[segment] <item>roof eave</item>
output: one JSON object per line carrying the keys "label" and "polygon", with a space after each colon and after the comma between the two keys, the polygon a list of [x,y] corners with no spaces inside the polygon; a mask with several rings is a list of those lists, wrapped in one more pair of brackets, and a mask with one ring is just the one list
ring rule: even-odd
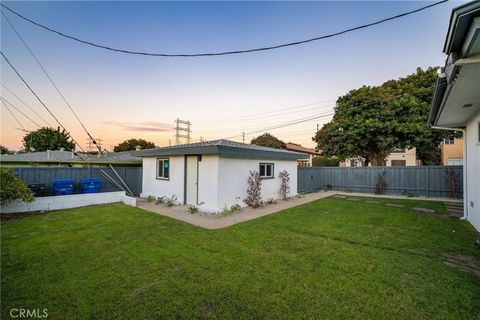
{"label": "roof eave", "polygon": [[470,25],[472,18],[476,16],[480,11],[480,1],[473,1],[468,3],[467,3],[453,9],[450,20],[449,27],[444,45],[443,52],[448,55],[452,52],[459,52],[463,44],[465,36]]}

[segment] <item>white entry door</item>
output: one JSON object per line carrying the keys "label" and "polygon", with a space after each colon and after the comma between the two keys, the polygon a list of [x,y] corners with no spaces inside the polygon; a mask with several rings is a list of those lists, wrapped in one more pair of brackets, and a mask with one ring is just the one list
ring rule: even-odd
{"label": "white entry door", "polygon": [[192,205],[198,205],[198,156],[187,156],[186,175],[187,175],[186,182],[186,203]]}

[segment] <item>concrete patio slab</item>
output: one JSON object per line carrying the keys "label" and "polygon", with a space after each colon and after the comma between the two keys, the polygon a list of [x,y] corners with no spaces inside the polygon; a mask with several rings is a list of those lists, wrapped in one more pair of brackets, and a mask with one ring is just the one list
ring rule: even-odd
{"label": "concrete patio slab", "polygon": [[385,206],[390,207],[400,208],[404,208],[406,206],[399,204],[394,204],[388,203],[386,204],[385,205]]}
{"label": "concrete patio slab", "polygon": [[422,208],[416,207],[412,209],[412,210],[425,213],[435,213],[435,210],[434,209]]}

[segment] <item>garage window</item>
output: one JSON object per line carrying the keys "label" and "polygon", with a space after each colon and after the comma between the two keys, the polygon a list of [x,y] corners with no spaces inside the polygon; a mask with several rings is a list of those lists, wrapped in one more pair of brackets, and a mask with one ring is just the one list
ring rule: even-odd
{"label": "garage window", "polygon": [[161,159],[157,159],[157,174],[156,178],[159,179],[165,180],[169,180],[169,170],[170,172],[169,159],[167,158],[163,158]]}
{"label": "garage window", "polygon": [[260,177],[265,179],[266,178],[274,178],[274,164],[272,163],[260,163],[259,168]]}

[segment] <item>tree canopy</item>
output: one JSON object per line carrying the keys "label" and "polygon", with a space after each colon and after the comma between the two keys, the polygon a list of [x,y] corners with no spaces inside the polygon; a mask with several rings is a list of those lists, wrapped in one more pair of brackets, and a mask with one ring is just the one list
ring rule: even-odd
{"label": "tree canopy", "polygon": [[268,133],[265,133],[251,140],[251,144],[268,147],[280,149],[282,149],[286,148],[286,143],[282,141],[274,136]]}
{"label": "tree canopy", "polygon": [[141,149],[146,149],[155,148],[155,144],[152,142],[147,141],[143,139],[139,139],[131,138],[133,139],[126,140],[114,147],[114,152],[129,151],[136,150],[136,147],[140,145]]}
{"label": "tree canopy", "polygon": [[317,143],[318,148],[323,150],[324,155],[336,156],[342,160],[353,157],[362,157],[374,166],[383,164],[384,159],[388,156],[393,148],[417,148],[417,157],[425,164],[439,164],[439,150],[438,145],[443,138],[448,138],[455,134],[449,131],[432,129],[428,126],[427,122],[436,79],[436,68],[431,67],[425,70],[418,68],[416,72],[404,78],[388,81],[380,86],[365,86],[351,91],[345,95],[338,98],[333,119],[319,130],[313,138]]}
{"label": "tree canopy", "polygon": [[11,152],[8,148],[2,145],[0,145],[0,154],[10,154]]}
{"label": "tree canopy", "polygon": [[27,151],[36,151],[57,150],[61,148],[64,148],[68,150],[75,150],[75,144],[67,131],[62,130],[58,127],[57,129],[47,127],[43,127],[35,131],[30,132],[23,137],[23,144]]}

